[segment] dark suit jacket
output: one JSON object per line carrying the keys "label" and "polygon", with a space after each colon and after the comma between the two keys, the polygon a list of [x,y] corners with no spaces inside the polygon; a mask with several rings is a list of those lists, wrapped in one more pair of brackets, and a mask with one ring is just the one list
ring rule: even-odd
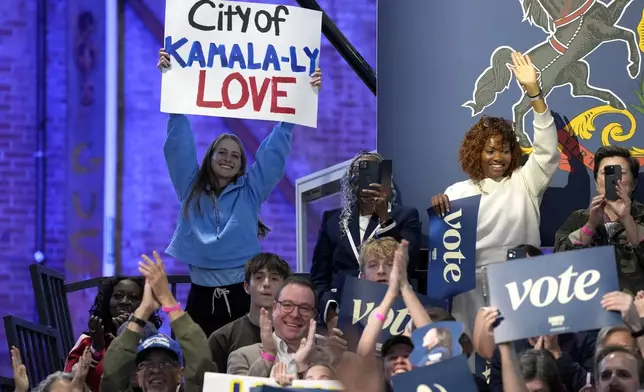
{"label": "dark suit jacket", "polygon": [[[342,289],[345,275],[359,276],[359,265],[348,239],[347,235],[351,235],[358,250],[361,243],[358,213],[356,209],[349,225],[350,234],[344,235],[339,223],[341,209],[335,209],[324,212],[322,222],[317,241],[313,254],[311,270],[311,279],[319,299],[318,308],[323,315],[329,300],[337,300],[339,293]],[[410,256],[408,268],[408,277],[415,270],[419,252],[419,246],[421,234],[421,224],[418,211],[414,208],[399,205],[391,209],[390,215],[395,220],[396,224],[393,228],[378,235],[380,237],[392,237],[398,241],[404,239],[409,242],[409,250]],[[378,219],[374,214],[365,233],[366,238],[378,227]],[[338,291],[336,293],[332,292],[332,288]]]}

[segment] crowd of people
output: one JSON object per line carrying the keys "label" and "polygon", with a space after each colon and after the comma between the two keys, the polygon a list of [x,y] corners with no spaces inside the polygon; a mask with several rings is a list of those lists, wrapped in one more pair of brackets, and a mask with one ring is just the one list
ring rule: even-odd
{"label": "crowd of people", "polygon": [[[139,262],[140,279],[115,278],[102,286],[89,313],[88,326],[68,356],[64,370],[51,375],[33,390],[42,391],[202,391],[206,372],[272,378],[285,387],[297,380],[339,380],[347,391],[392,391],[392,377],[415,369],[409,358],[414,346],[413,331],[439,321],[459,321],[464,327],[458,342],[466,358],[479,357],[490,362],[489,374],[472,374],[480,391],[635,392],[644,384],[643,350],[644,346],[644,206],[632,199],[640,164],[622,147],[603,147],[596,153],[594,173],[598,194],[587,209],[575,212],[556,234],[556,252],[614,244],[620,290],[606,294],[597,310],[621,313],[624,324],[600,330],[533,337],[527,340],[496,344],[493,332],[500,318],[498,310],[489,306],[485,288],[486,265],[505,261],[507,248],[523,248],[528,258],[540,257],[540,202],[560,162],[554,119],[542,96],[536,72],[528,56],[514,52],[512,70],[532,103],[534,114],[533,152],[521,166],[521,150],[511,123],[501,118],[483,116],[466,134],[460,150],[460,165],[470,179],[455,184],[431,199],[431,209],[443,215],[450,211],[450,201],[481,194],[476,243],[476,289],[453,298],[451,310],[422,304],[408,277],[416,269],[422,229],[417,209],[403,205],[393,180],[361,190],[358,185],[359,162],[384,160],[379,154],[360,152],[350,164],[342,181],[342,206],[324,214],[313,256],[310,280],[296,275],[281,256],[260,251],[260,241],[271,232],[259,219],[260,208],[284,174],[294,124],[279,123],[257,149],[255,162],[250,166],[240,139],[227,133],[212,141],[200,165],[190,124],[186,115],[170,114],[163,151],[180,206],[176,230],[165,253],[188,265],[191,285],[185,309],[170,291],[163,261],[157,252]],[[348,275],[387,286],[385,295],[372,311],[355,347],[350,347],[345,331],[339,329],[339,292]],[[411,319],[404,332],[379,343],[380,334],[393,303],[401,297]],[[609,200],[604,193],[604,169],[608,164],[622,167],[622,179],[617,184],[618,200]],[[16,392],[29,391],[29,380],[17,348],[12,355]],[[176,340],[159,332],[161,311],[168,315]],[[161,49],[157,67],[169,73],[170,57]],[[321,70],[311,75],[312,89],[321,87]]]}

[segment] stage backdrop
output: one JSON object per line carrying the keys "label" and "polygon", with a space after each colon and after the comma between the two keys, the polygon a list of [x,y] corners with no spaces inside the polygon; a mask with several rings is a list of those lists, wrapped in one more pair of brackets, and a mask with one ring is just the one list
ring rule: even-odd
{"label": "stage backdrop", "polygon": [[[481,2],[454,0],[443,2],[420,0],[378,2],[378,151],[394,161],[394,174],[405,198],[404,202],[425,211],[432,196],[445,190],[447,186],[467,178],[458,165],[458,149],[465,132],[477,121],[481,113],[505,117],[516,122],[517,133],[525,150],[529,153],[533,132],[529,102],[521,101],[521,93],[506,64],[511,62],[510,54],[512,50],[528,53],[539,70],[544,91],[550,108],[561,116],[559,137],[562,154],[560,168],[542,202],[542,245],[552,245],[555,231],[574,209],[586,208],[595,191],[591,173],[593,154],[601,145],[620,145],[628,148],[644,163],[644,132],[637,130],[644,127],[644,80],[640,71],[641,53],[644,49],[643,3],[629,0],[604,1],[600,0],[492,0]],[[641,200],[644,186],[636,198]]]}

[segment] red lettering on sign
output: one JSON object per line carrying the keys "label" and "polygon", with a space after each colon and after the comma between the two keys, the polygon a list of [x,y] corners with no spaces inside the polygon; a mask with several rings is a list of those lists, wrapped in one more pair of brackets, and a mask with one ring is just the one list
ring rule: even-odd
{"label": "red lettering on sign", "polygon": [[286,97],[287,93],[284,91],[278,90],[278,83],[291,84],[296,83],[296,77],[274,77],[272,82],[271,99],[271,107],[270,111],[273,113],[290,114],[295,114],[295,109],[288,107],[279,107],[277,101],[278,97]]}
{"label": "red lettering on sign", "polygon": [[[271,97],[270,112],[282,114],[295,114],[295,108],[279,106],[277,100],[281,97],[287,97],[287,92],[279,89],[281,84],[292,84],[296,83],[296,77],[281,77],[263,78],[260,87],[256,76],[250,76],[247,81],[242,74],[238,72],[233,73],[227,76],[224,80],[221,87],[221,101],[204,99],[204,94],[206,83],[206,70],[199,71],[199,79],[196,103],[197,107],[213,108],[218,109],[223,107],[229,110],[237,110],[246,106],[250,99],[254,111],[257,112],[261,111],[270,84],[271,87]],[[237,102],[231,102],[229,91],[233,82],[237,82],[241,89],[241,96]]]}

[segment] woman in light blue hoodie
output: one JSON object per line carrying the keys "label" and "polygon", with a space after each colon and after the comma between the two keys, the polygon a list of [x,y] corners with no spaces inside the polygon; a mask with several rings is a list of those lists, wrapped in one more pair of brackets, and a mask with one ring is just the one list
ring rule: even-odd
{"label": "woman in light blue hoodie", "polygon": [[[186,310],[203,329],[207,336],[220,327],[246,314],[249,310],[248,288],[244,271],[245,262],[260,252],[260,239],[269,231],[258,218],[261,206],[284,175],[286,159],[290,152],[293,124],[280,122],[260,145],[256,153],[256,161],[248,167],[245,150],[239,138],[232,134],[222,134],[213,141],[205,153],[202,163],[198,164],[195,140],[187,116],[179,114],[170,114],[164,146],[164,154],[171,180],[181,205],[177,220],[177,226],[166,253],[188,264],[191,283]],[[158,68],[162,70],[170,67],[170,56],[162,49],[159,54]],[[311,76],[311,85],[319,88],[321,84],[321,73],[318,68]]]}

